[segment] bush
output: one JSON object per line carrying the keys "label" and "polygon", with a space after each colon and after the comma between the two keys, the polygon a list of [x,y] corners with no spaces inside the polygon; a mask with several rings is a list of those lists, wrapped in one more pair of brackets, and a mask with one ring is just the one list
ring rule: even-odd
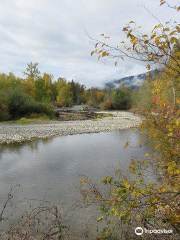
{"label": "bush", "polygon": [[8,106],[6,104],[2,104],[1,102],[0,107],[0,121],[5,121],[10,119],[10,115],[8,110]]}
{"label": "bush", "polygon": [[9,110],[7,102],[7,94],[3,91],[1,91],[0,94],[0,121],[4,121],[9,120],[11,116],[10,117]]}
{"label": "bush", "polygon": [[130,89],[126,88],[122,89],[120,89],[115,91],[112,95],[112,101],[113,109],[120,110],[129,110],[131,107],[131,93]]}
{"label": "bush", "polygon": [[10,93],[7,100],[7,103],[9,107],[9,113],[11,117],[11,119],[16,119],[22,117],[31,115],[33,113],[40,114],[44,114],[52,117],[53,115],[53,107],[51,104],[43,103],[36,102],[34,99],[21,92],[16,90]]}

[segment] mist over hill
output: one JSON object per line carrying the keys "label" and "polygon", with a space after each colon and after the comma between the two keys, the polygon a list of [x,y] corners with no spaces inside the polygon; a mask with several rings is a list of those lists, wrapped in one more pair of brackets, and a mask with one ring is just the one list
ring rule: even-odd
{"label": "mist over hill", "polygon": [[[146,73],[130,76],[115,80],[110,81],[104,84],[104,88],[107,89],[115,89],[119,88],[121,84],[125,84],[125,86],[131,88],[131,89],[140,88],[149,76],[147,75],[147,71]],[[152,80],[155,77],[160,76],[162,71],[163,70],[156,69],[148,72],[150,74]]]}
{"label": "mist over hill", "polygon": [[114,89],[119,88],[119,87],[122,83],[125,84],[126,88],[127,87],[133,88],[132,89],[141,87],[145,81],[148,77],[145,73],[141,74],[132,76],[125,77],[117,80],[110,81],[106,83],[105,82],[104,88],[109,89]]}

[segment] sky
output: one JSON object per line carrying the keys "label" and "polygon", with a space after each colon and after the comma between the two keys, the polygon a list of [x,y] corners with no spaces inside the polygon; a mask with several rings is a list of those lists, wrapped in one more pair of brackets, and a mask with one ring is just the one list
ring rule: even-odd
{"label": "sky", "polygon": [[[25,69],[28,62],[38,62],[41,73],[45,72],[53,75],[55,80],[59,77],[67,78],[68,80],[72,79],[88,87],[99,86],[106,82],[128,76],[146,72],[146,68],[139,62],[128,59],[124,61],[119,61],[117,68],[109,61],[105,62],[101,60],[98,61],[96,56],[91,57],[90,53],[94,48],[87,37],[86,30],[92,38],[99,39],[101,34],[104,33],[111,36],[110,44],[114,44],[124,40],[124,35],[122,29],[126,23],[132,20],[136,21],[147,33],[157,22],[141,5],[143,4],[156,16],[162,21],[174,20],[178,20],[178,14],[173,10],[166,8],[165,6],[159,7],[159,0],[64,0],[0,0],[0,72],[8,73],[11,72],[22,78],[22,73]],[[171,0],[172,3],[177,3],[178,0]]]}

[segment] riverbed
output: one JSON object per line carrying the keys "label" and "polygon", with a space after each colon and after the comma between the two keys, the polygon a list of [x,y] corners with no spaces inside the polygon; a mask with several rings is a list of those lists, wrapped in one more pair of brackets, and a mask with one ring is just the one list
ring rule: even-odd
{"label": "riverbed", "polygon": [[64,136],[71,135],[88,133],[109,132],[115,131],[123,129],[128,129],[132,127],[138,127],[142,120],[138,115],[134,115],[132,112],[124,111],[113,111],[104,113],[109,113],[112,115],[107,117],[99,118],[92,120],[65,121],[51,121],[44,123],[33,123],[21,125],[17,124],[9,123],[0,123],[0,144],[3,143],[30,141],[37,139],[44,139],[51,138],[59,136]]}

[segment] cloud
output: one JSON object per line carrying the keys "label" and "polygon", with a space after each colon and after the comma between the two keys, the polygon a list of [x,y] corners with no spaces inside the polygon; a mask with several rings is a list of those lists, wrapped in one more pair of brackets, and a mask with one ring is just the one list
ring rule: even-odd
{"label": "cloud", "polygon": [[[86,35],[85,28],[91,36],[98,39],[101,33],[106,33],[111,36],[112,43],[118,43],[123,36],[121,30],[125,23],[134,20],[143,26],[147,32],[157,22],[146,10],[139,6],[138,1],[126,0],[50,0],[33,0],[29,1],[21,0],[0,0],[0,51],[1,55],[0,62],[1,72],[13,72],[19,76],[22,76],[22,72],[28,62],[33,61],[40,62],[39,67],[41,72],[53,73],[55,79],[60,76],[68,78],[72,78],[88,86],[96,86],[100,85],[104,82],[139,73],[146,71],[145,67],[134,61],[130,60],[119,62],[118,67],[114,67],[111,62],[97,61],[96,57],[91,57],[90,53],[93,48]],[[158,7],[159,3],[158,0],[141,0],[153,14],[157,16],[163,21],[178,18],[173,10]]]}

